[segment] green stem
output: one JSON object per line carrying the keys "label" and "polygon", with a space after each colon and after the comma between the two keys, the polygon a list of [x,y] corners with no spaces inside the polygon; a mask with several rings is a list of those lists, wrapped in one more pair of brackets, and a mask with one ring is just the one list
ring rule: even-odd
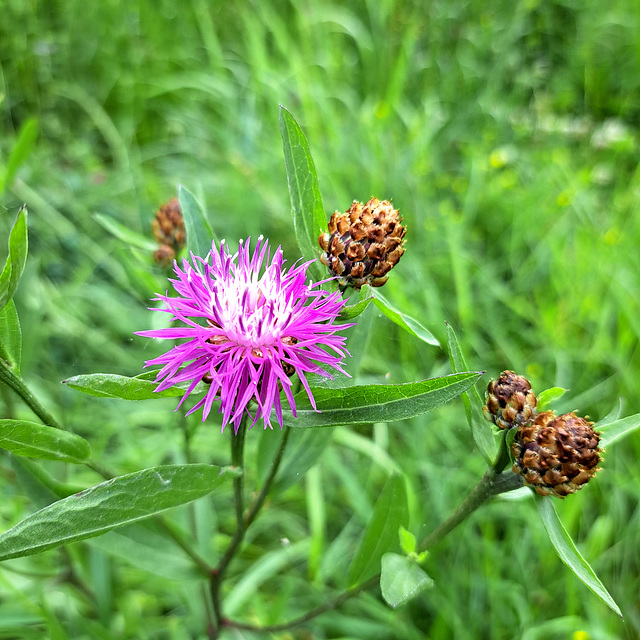
{"label": "green stem", "polygon": [[470,515],[480,506],[491,497],[498,494],[516,489],[522,486],[522,478],[514,473],[497,474],[492,469],[488,469],[477,484],[453,513],[419,544],[420,551],[428,550],[439,542]]}
{"label": "green stem", "polygon": [[[513,490],[522,486],[522,478],[514,473],[497,474],[490,468],[450,517],[446,520],[421,542],[420,551],[429,549],[440,541],[488,499],[497,494]],[[305,623],[322,614],[339,606],[349,599],[379,583],[380,572],[366,581],[338,595],[301,616],[288,622],[277,625],[265,626],[256,626],[231,620],[223,620],[226,627],[258,632],[269,632],[273,633],[287,630]]]}
{"label": "green stem", "polygon": [[247,516],[245,520],[245,528],[248,528],[255,519],[263,505],[271,488],[282,460],[289,436],[290,432],[290,427],[284,427],[279,447],[271,463],[268,475],[259,494],[250,508]]}
{"label": "green stem", "polygon": [[19,377],[7,363],[0,359],[0,382],[4,383],[16,392],[37,416],[41,419],[44,424],[55,428],[62,429],[60,425],[55,419],[40,403],[36,397],[26,385],[20,376]]}
{"label": "green stem", "polygon": [[223,621],[220,594],[221,585],[229,565],[242,541],[246,530],[244,516],[244,465],[243,461],[247,416],[244,416],[237,433],[231,436],[231,459],[233,466],[238,467],[242,473],[234,478],[233,482],[236,517],[236,528],[229,546],[216,569],[210,573],[210,590],[212,603],[217,626],[211,637],[215,639]]}

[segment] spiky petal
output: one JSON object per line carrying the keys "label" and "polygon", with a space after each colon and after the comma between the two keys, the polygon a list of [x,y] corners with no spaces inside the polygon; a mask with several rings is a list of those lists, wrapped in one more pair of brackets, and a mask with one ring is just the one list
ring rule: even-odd
{"label": "spiky petal", "polygon": [[170,279],[178,296],[158,295],[156,299],[165,305],[157,310],[169,313],[172,320],[183,324],[171,328],[136,332],[146,337],[187,340],[159,357],[146,362],[145,366],[163,365],[156,378],[160,383],[155,391],[161,391],[179,383],[190,382],[178,408],[202,380],[210,385],[207,392],[186,415],[201,409],[203,421],[207,418],[214,402],[219,402],[223,428],[232,421],[236,433],[245,412],[255,421],[262,419],[265,427],[271,427],[271,415],[274,410],[277,422],[282,428],[283,420],[280,392],[281,388],[294,415],[296,411],[290,376],[296,372],[315,410],[315,402],[305,374],[310,373],[333,378],[323,365],[348,376],[341,366],[346,355],[345,338],[336,334],[352,324],[335,324],[344,303],[338,292],[329,293],[319,288],[322,283],[306,283],[309,262],[294,265],[289,271],[283,268],[283,253],[279,246],[271,259],[268,242],[260,237],[254,252],[250,253],[249,239],[239,242],[239,252],[231,256],[224,241],[217,247],[214,241],[206,260],[191,254],[191,261],[183,259],[182,268],[174,262],[175,279]]}

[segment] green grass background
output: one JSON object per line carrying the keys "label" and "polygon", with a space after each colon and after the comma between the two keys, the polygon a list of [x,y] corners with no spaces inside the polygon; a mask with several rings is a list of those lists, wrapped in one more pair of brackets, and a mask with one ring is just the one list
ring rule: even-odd
{"label": "green grass background", "polygon": [[[578,411],[598,420],[617,410],[626,415],[640,411],[639,210],[640,8],[627,0],[425,1],[405,0],[184,2],[156,1],[0,0],[0,157],[5,163],[21,128],[32,117],[40,126],[36,146],[0,199],[0,232],[6,238],[20,203],[30,206],[30,257],[16,300],[24,331],[23,375],[67,427],[88,438],[100,459],[124,472],[187,459],[182,428],[198,421],[172,414],[173,402],[122,403],[88,398],[59,385],[66,376],[102,371],[135,375],[160,347],[131,334],[155,322],[146,308],[151,293],[166,289],[166,274],[145,254],[110,236],[93,216],[102,214],[147,235],[154,212],[182,183],[202,199],[218,237],[235,244],[240,236],[264,234],[283,247],[290,263],[296,260],[277,105],[290,109],[310,141],[327,214],[373,196],[392,199],[408,226],[406,253],[385,287],[386,296],[444,340],[446,320],[456,329],[470,367],[488,371],[481,385],[508,367],[528,376],[536,390],[558,385],[570,390],[555,408]],[[624,624],[566,570],[548,543],[531,501],[496,501],[479,512],[435,549],[426,565],[437,586],[402,609],[393,611],[369,594],[282,638],[501,638],[593,640],[640,637],[640,439],[636,434],[606,453],[603,472],[583,492],[558,505],[562,519],[626,615]],[[471,442],[460,400],[420,419],[353,432],[339,430],[310,477],[275,498],[259,522],[242,559],[234,565],[238,614],[262,624],[287,619],[319,602],[343,567],[343,553],[368,516],[388,471],[385,454],[406,472],[416,494],[411,528],[420,538],[446,516],[482,473],[482,458]],[[201,584],[148,574],[110,549],[76,545],[0,567],[0,638],[202,638],[205,618]],[[415,380],[449,372],[447,353],[421,344],[375,313],[360,378],[373,382]],[[3,455],[1,522],[5,529],[39,505],[26,497],[19,470]],[[228,533],[233,511],[223,502],[183,510],[208,553],[215,525]],[[228,448],[215,423],[199,429],[191,443],[193,459],[225,463]],[[265,549],[276,555],[284,537],[294,542],[294,555],[268,571],[264,585],[249,569]],[[59,478],[87,484],[98,482],[90,472],[50,464],[45,467]],[[29,415],[3,391],[6,415]],[[252,432],[249,446],[270,435]]]}

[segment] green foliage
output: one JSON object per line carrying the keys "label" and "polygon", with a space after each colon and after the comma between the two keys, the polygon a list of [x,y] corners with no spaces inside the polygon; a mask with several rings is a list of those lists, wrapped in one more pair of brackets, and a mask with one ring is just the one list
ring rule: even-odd
{"label": "green foliage", "polygon": [[22,206],[9,236],[8,256],[4,267],[0,275],[0,311],[10,301],[16,291],[26,263],[28,242],[27,229],[27,211],[26,206]]}
{"label": "green foliage", "polygon": [[585,559],[581,556],[572,540],[557,515],[551,498],[537,496],[536,503],[543,523],[551,541],[561,559],[575,574],[583,582],[615,612],[622,617],[620,609]]}
{"label": "green foliage", "polygon": [[51,427],[23,420],[0,419],[0,447],[18,455],[41,459],[56,460],[78,463],[85,462],[91,455],[90,445],[83,437]]}
{"label": "green foliage", "polygon": [[178,197],[184,220],[187,243],[190,252],[197,256],[204,258],[211,250],[211,242],[217,239],[202,207],[193,194],[186,188],[182,185],[178,185]]}
{"label": "green foliage", "polygon": [[394,553],[386,553],[382,558],[381,564],[382,568],[380,584],[382,595],[387,603],[394,608],[404,604],[421,593],[426,589],[433,586],[433,582],[413,559]]}
{"label": "green foliage", "polygon": [[[299,126],[288,110],[280,105],[280,130],[282,137],[292,211],[294,231],[299,249],[306,260],[316,259],[319,252],[317,244],[318,237],[325,229],[327,223],[320,193],[317,174],[307,141]],[[314,264],[310,271],[315,276],[321,273],[320,267]]]}
{"label": "green foliage", "polygon": [[170,508],[190,502],[208,494],[232,475],[215,466],[198,464],[194,465],[176,465],[155,467],[115,478],[58,501],[26,518],[0,536],[0,559],[4,560],[38,553],[56,547],[102,534],[114,528],[140,520]]}
{"label": "green foliage", "polygon": [[467,372],[399,385],[373,385],[326,389],[322,388],[312,389],[316,407],[315,410],[304,391],[294,397],[297,407],[295,417],[291,411],[283,411],[284,424],[294,428],[321,427],[343,425],[353,425],[402,420],[428,412],[450,401],[473,384],[481,374],[476,372]]}
{"label": "green foliage", "polygon": [[[577,409],[599,423],[607,449],[602,471],[584,490],[557,505],[563,524],[626,614],[637,606],[640,444],[633,415],[639,412],[637,245],[640,234],[637,166],[640,72],[637,56],[640,12],[631,2],[420,2],[204,3],[140,2],[123,11],[122,4],[55,0],[35,10],[32,3],[5,2],[0,27],[0,174],[4,183],[0,235],[7,238],[21,202],[29,203],[30,259],[14,297],[21,322],[6,304],[0,319],[0,355],[73,431],[91,441],[95,457],[124,471],[185,460],[229,464],[214,416],[209,425],[171,412],[176,401],[127,403],[92,398],[59,386],[60,379],[102,371],[133,377],[159,351],[156,342],[132,338],[132,331],[149,328],[149,297],[168,288],[165,272],[152,264],[149,226],[157,205],[175,194],[177,182],[194,187],[218,235],[231,241],[260,232],[282,247],[290,264],[298,258],[276,119],[279,102],[290,106],[311,145],[327,214],[373,195],[392,199],[408,224],[407,251],[385,285],[384,295],[400,310],[430,328],[444,346],[443,320],[455,326],[470,369],[486,369],[489,377],[508,367],[528,376],[536,389],[554,384],[571,390],[556,402],[558,412]],[[559,564],[542,527],[528,526],[527,504],[497,499],[436,548],[427,563],[435,585],[398,612],[371,597],[353,599],[336,614],[319,617],[304,630],[316,637],[454,638],[510,637],[634,637],[640,630],[633,614],[624,623]],[[98,561],[83,544],[6,563],[0,586],[0,634],[9,637],[200,638],[208,622],[200,586],[186,580],[188,566],[168,566],[175,544],[140,530],[126,542],[126,526],[86,542],[109,557]],[[289,483],[271,498],[233,566],[230,587],[238,617],[273,624],[305,612],[322,587],[338,585],[385,478],[362,449],[341,446],[336,429],[302,429],[291,433],[291,449],[311,458],[296,471],[293,457]],[[455,401],[405,421],[348,427],[409,477],[419,498],[411,524],[442,522],[485,469]],[[404,383],[450,372],[445,356],[400,329],[370,303],[350,333],[348,369],[355,385]],[[2,531],[54,496],[31,473],[36,465],[59,494],[96,482],[84,466],[27,460],[2,454]],[[230,490],[220,487],[213,516],[200,500],[174,514],[185,534],[211,555],[228,544],[233,525]],[[304,486],[294,476],[316,462],[321,470],[326,544],[321,571],[310,587]],[[34,420],[3,386],[3,418]],[[323,444],[294,447],[296,437],[326,439]],[[115,229],[137,234],[134,253]],[[264,549],[276,559],[258,566],[253,560]],[[6,169],[12,153],[20,160],[9,182]],[[139,573],[155,567],[159,575],[150,580]],[[42,577],[56,577],[55,596]],[[259,438],[248,435],[249,459]],[[19,323],[25,338],[20,355]]]}

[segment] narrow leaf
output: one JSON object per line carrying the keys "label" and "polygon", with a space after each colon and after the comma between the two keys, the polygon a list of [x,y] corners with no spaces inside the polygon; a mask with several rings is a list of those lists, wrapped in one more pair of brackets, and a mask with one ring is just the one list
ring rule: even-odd
{"label": "narrow leaf", "polygon": [[352,305],[345,305],[339,315],[339,320],[342,321],[350,320],[362,314],[374,298],[374,294],[371,287],[369,285],[365,285],[360,289],[358,302]]}
{"label": "narrow leaf", "polygon": [[[468,392],[463,394],[462,398],[468,422],[476,445],[490,465],[494,462],[498,449],[497,439],[492,430],[490,424],[484,419],[482,410],[483,402],[477,389],[474,385]],[[468,369],[453,328],[447,322],[447,341],[451,365],[454,372]]]}
{"label": "narrow leaf", "polygon": [[[321,198],[316,170],[306,138],[290,112],[280,105],[280,130],[283,142],[283,147],[296,241],[301,252],[306,260],[317,259],[319,252],[317,241],[320,234],[327,230],[327,222]],[[309,271],[319,281],[324,275],[317,262],[312,264]]]}
{"label": "narrow leaf", "polygon": [[541,392],[537,397],[537,412],[545,411],[552,403],[560,398],[565,394],[567,390],[563,388],[559,387],[552,387]]}
{"label": "narrow leaf", "polygon": [[622,618],[620,609],[585,559],[579,553],[573,541],[560,520],[550,497],[536,496],[536,502],[540,516],[551,541],[562,561],[574,572],[577,577],[617,614]]}
{"label": "narrow leaf", "polygon": [[132,230],[128,227],[109,217],[101,214],[94,214],[94,219],[106,230],[116,238],[131,246],[147,251],[152,252],[156,250],[159,246],[150,238]]}
{"label": "narrow leaf", "polygon": [[[63,383],[72,388],[96,397],[116,398],[128,400],[142,400],[169,397],[176,397],[184,395],[185,389],[189,386],[188,382],[183,385],[177,385],[158,393],[154,391],[158,384],[145,378],[149,372],[146,372],[139,377],[128,377],[116,374],[89,374],[74,376],[63,381]],[[198,393],[197,387],[193,393]],[[203,382],[203,391],[205,387]]]}
{"label": "narrow leaf", "polygon": [[380,571],[380,562],[383,555],[391,549],[398,547],[398,530],[401,525],[406,527],[408,518],[408,508],[405,484],[401,476],[395,474],[390,476],[375,504],[374,510],[365,530],[364,535],[350,567],[349,572],[349,582],[352,586],[367,580]]}
{"label": "narrow leaf", "polygon": [[25,121],[21,127],[15,144],[9,156],[3,181],[0,185],[0,191],[11,187],[16,174],[20,167],[26,160],[32,152],[37,138],[38,130],[38,121],[34,118],[30,118]]}
{"label": "narrow leaf", "polygon": [[640,427],[640,413],[613,421],[603,425],[596,425],[595,428],[601,434],[600,447],[605,448],[636,430]]}
{"label": "narrow leaf", "polygon": [[377,289],[374,294],[374,302],[378,308],[391,320],[396,324],[411,334],[430,345],[439,347],[440,345],[437,339],[417,320],[395,308]]}
{"label": "narrow leaf", "polygon": [[18,375],[20,374],[22,347],[22,335],[19,318],[17,312],[14,301],[10,300],[0,311],[0,356],[14,371]]}
{"label": "narrow leaf", "polygon": [[3,270],[0,276],[0,309],[2,309],[13,296],[17,288],[26,263],[28,246],[27,225],[27,207],[23,205],[20,210],[9,237],[8,250],[8,256]]}
{"label": "narrow leaf", "polygon": [[91,455],[91,449],[89,443],[83,438],[75,434],[44,425],[23,420],[0,419],[0,447],[17,455],[40,459],[59,460],[76,463],[85,462]]}
{"label": "narrow leaf", "polygon": [[178,197],[185,225],[186,240],[189,251],[195,255],[205,259],[211,250],[213,241],[217,239],[201,205],[190,190],[181,185],[178,185]]}
{"label": "narrow leaf", "polygon": [[480,376],[482,372],[466,372],[409,383],[394,385],[371,385],[336,388],[312,388],[318,412],[314,411],[304,391],[295,396],[298,417],[294,417],[291,411],[283,411],[284,424],[293,427],[321,427],[354,424],[367,424],[375,422],[387,422],[410,418],[427,412],[448,402],[468,389]]}
{"label": "narrow leaf", "polygon": [[56,502],[27,517],[0,536],[0,560],[30,555],[73,542],[100,535],[114,528],[143,519],[170,508],[190,502],[210,493],[227,477],[231,476],[219,467],[200,464],[161,466],[140,471],[110,480]]}
{"label": "narrow leaf", "polygon": [[380,584],[382,596],[388,604],[394,608],[407,602],[418,595],[426,589],[433,586],[433,581],[416,562],[405,556],[393,553],[387,553],[382,557],[381,566],[381,575]]}

